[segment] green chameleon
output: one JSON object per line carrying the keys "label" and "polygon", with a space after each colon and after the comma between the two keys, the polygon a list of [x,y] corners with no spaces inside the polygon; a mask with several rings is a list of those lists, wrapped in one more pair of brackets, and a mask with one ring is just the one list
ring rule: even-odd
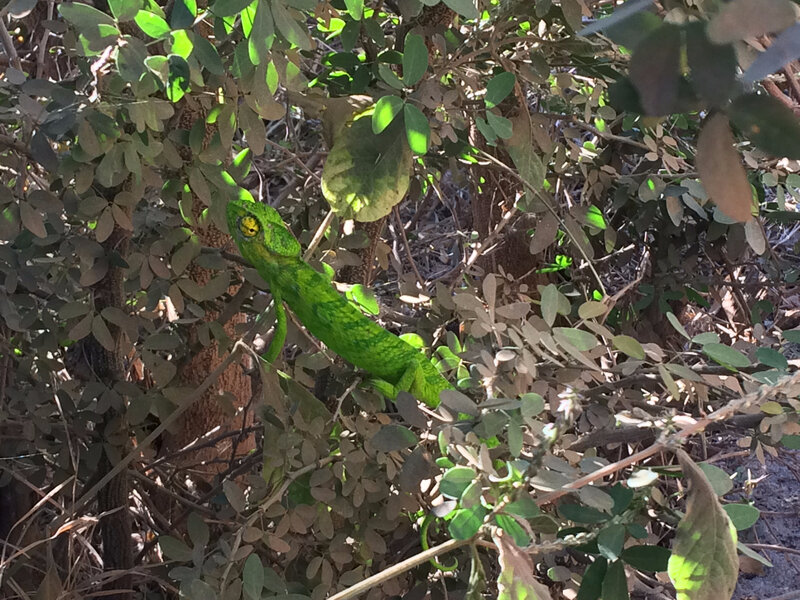
{"label": "green chameleon", "polygon": [[277,318],[274,337],[263,358],[270,363],[276,359],[284,343],[286,334],[286,315],[283,302],[287,304],[309,331],[340,356],[372,375],[371,384],[390,399],[395,399],[399,391],[407,391],[430,407],[439,406],[439,393],[452,387],[427,358],[411,345],[373,322],[337,292],[326,277],[302,260],[300,245],[274,208],[263,204],[239,200],[227,204],[228,228],[242,254],[268,283],[274,300]]}

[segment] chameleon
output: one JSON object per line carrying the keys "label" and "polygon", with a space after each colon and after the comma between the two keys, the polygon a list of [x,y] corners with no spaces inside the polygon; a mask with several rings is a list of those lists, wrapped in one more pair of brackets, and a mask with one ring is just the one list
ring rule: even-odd
{"label": "chameleon", "polygon": [[407,391],[432,409],[439,405],[441,391],[453,388],[431,362],[416,348],[372,321],[336,291],[327,277],[302,260],[300,244],[272,206],[247,200],[238,199],[227,202],[226,214],[228,228],[242,255],[269,285],[274,301],[276,316],[275,333],[269,347],[262,357],[271,364],[278,357],[285,341],[287,326],[284,302],[311,333],[335,353],[372,376],[368,383],[393,401],[400,391]]}

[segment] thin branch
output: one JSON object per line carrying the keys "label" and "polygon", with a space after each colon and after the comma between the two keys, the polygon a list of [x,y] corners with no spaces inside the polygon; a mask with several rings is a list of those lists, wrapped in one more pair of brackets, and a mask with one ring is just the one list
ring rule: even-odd
{"label": "thin branch", "polygon": [[699,434],[712,424],[727,420],[737,412],[759,404],[791,387],[800,383],[800,370],[791,376],[786,378],[771,386],[764,385],[754,392],[733,400],[704,418],[693,422],[672,435],[663,436],[661,440],[649,447],[626,458],[597,470],[566,485],[556,491],[536,500],[539,505],[549,504],[561,497],[585,486],[621,471],[674,446],[694,435]]}
{"label": "thin branch", "polygon": [[782,546],[778,545],[766,544],[753,544],[749,543],[745,545],[754,550],[768,550],[775,551],[787,554],[800,555],[800,549],[796,549]]}
{"label": "thin branch", "polygon": [[414,273],[418,284],[424,293],[426,290],[425,280],[422,277],[418,269],[413,257],[408,239],[401,219],[397,208],[395,205],[393,212],[401,237],[408,260]]}
{"label": "thin branch", "polygon": [[450,540],[438,546],[431,548],[392,566],[332,596],[327,600],[349,600],[362,594],[376,586],[418,566],[432,559],[443,555],[472,542],[471,538],[464,540]]}

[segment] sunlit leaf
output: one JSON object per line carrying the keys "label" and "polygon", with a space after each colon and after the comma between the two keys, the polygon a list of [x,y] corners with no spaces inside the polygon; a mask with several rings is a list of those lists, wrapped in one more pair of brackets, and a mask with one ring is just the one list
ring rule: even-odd
{"label": "sunlit leaf", "polygon": [[738,574],[737,536],[736,531],[705,476],[686,453],[679,449],[678,456],[685,477],[690,481],[690,486],[685,514],[678,525],[668,566],[669,577],[676,589],[678,600],[730,600],[736,585]]}
{"label": "sunlit leaf", "polygon": [[487,108],[493,108],[499,105],[511,92],[514,88],[516,78],[514,74],[509,72],[502,72],[491,79],[486,85],[486,93],[484,101]]}
{"label": "sunlit leaf", "polygon": [[136,23],[142,31],[150,37],[158,39],[166,37],[170,34],[171,30],[170,26],[163,18],[156,14],[145,10],[139,10],[134,19]]}
{"label": "sunlit leaf", "polygon": [[427,153],[430,140],[430,128],[428,120],[419,108],[410,103],[406,103],[403,108],[406,136],[410,149],[417,154],[423,154]]}
{"label": "sunlit leaf", "polygon": [[500,530],[493,532],[492,538],[499,553],[498,560],[501,569],[497,582],[498,591],[496,600],[552,600],[547,587],[536,580],[534,576],[535,569],[529,554],[519,548],[514,542],[511,537]]}
{"label": "sunlit leaf", "polygon": [[397,119],[378,136],[372,133],[372,118],[362,117],[345,127],[329,154],[323,169],[322,180],[322,192],[334,211],[346,218],[350,217],[360,221],[374,221],[388,214],[394,206],[402,200],[409,186],[413,155],[401,130],[403,123]]}
{"label": "sunlit leaf", "polygon": [[404,103],[400,97],[393,95],[382,96],[377,102],[372,117],[372,129],[374,134],[379,134],[390,125],[399,112],[403,109]]}

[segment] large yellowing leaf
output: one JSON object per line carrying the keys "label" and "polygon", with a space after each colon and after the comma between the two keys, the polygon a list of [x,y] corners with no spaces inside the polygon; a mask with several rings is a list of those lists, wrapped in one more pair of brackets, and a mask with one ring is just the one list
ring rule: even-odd
{"label": "large yellowing leaf", "polygon": [[371,111],[366,112],[343,128],[336,138],[323,169],[322,180],[322,191],[334,212],[345,218],[353,218],[358,221],[366,222],[378,220],[389,213],[393,207],[401,201],[408,189],[412,165],[412,154],[402,130],[403,124],[400,119],[396,119],[379,135],[372,134]]}
{"label": "large yellowing leaf", "polygon": [[703,472],[684,451],[679,450],[677,454],[684,473],[690,484],[686,512],[677,529],[668,566],[668,574],[677,592],[677,600],[730,600],[737,582],[738,571],[737,534],[727,514],[721,506],[714,490]]}
{"label": "large yellowing leaf", "polygon": [[497,600],[552,600],[547,588],[534,578],[534,566],[529,555],[516,546],[511,537],[502,530],[498,529],[492,536],[499,553],[498,557],[501,570],[497,583],[498,589]]}
{"label": "large yellowing leaf", "polygon": [[726,115],[717,113],[707,119],[699,135],[696,160],[696,166],[702,182],[709,196],[726,216],[741,222],[746,222],[752,218],[752,191],[738,153],[734,147],[734,139]]}

